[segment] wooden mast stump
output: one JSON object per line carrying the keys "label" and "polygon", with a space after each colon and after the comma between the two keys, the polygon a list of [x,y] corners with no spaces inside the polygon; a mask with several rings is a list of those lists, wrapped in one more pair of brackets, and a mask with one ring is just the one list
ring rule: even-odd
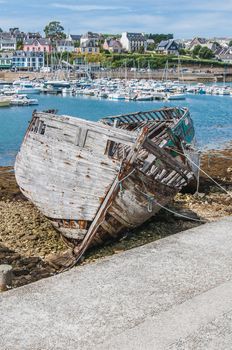
{"label": "wooden mast stump", "polygon": [[0,292],[1,292],[8,290],[10,286],[11,288],[12,282],[12,266],[5,264],[4,265],[0,265]]}

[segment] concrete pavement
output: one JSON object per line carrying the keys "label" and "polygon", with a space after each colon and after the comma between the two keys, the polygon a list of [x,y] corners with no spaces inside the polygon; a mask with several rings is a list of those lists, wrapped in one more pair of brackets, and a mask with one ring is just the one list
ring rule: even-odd
{"label": "concrete pavement", "polygon": [[102,260],[92,264],[75,268],[68,272],[4,293],[0,294],[0,350],[73,350],[84,349],[157,350],[216,349],[231,350],[232,345],[232,218],[226,218],[221,221],[204,225]]}

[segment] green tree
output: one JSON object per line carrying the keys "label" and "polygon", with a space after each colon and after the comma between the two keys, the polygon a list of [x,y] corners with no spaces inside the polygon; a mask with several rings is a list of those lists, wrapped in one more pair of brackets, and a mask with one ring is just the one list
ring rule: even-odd
{"label": "green tree", "polygon": [[138,53],[143,54],[144,52],[144,46],[142,46],[138,49]]}
{"label": "green tree", "polygon": [[210,59],[214,57],[214,55],[212,51],[213,50],[211,50],[207,47],[206,46],[202,47],[199,51],[199,58],[208,59]]}
{"label": "green tree", "polygon": [[180,48],[179,50],[179,54],[182,55],[186,55],[187,53],[185,49],[184,48]]}
{"label": "green tree", "polygon": [[76,48],[80,47],[80,40],[76,40],[74,43],[74,47]]}
{"label": "green tree", "polygon": [[1,27],[0,29],[0,33],[4,32],[3,31]]}
{"label": "green tree", "polygon": [[17,48],[17,50],[23,50],[23,41],[21,40],[19,41],[18,41],[16,46]]}
{"label": "green tree", "polygon": [[232,45],[232,40],[230,40],[229,45],[230,48]]}
{"label": "green tree", "polygon": [[192,56],[198,56],[199,54],[200,49],[201,51],[201,45],[196,45],[192,51]]}
{"label": "green tree", "polygon": [[153,33],[147,35],[148,40],[149,39],[153,39],[154,41],[155,46],[161,42],[163,40],[168,40],[173,39],[173,34],[151,34]]}
{"label": "green tree", "polygon": [[46,38],[52,39],[51,40],[53,43],[54,41],[66,38],[66,36],[64,32],[64,29],[60,22],[56,21],[52,21],[47,25],[45,26],[44,30]]}
{"label": "green tree", "polygon": [[150,43],[149,45],[148,43],[147,50],[150,51],[154,51],[155,49],[155,43]]}

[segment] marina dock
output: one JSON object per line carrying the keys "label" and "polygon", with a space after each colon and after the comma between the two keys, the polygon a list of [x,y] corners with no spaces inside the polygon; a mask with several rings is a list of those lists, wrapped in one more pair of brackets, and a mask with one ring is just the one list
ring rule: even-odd
{"label": "marina dock", "polygon": [[97,349],[118,349],[122,350],[139,349],[171,350],[180,349],[231,349],[232,333],[232,296],[232,218],[227,217],[217,222],[209,223],[129,251],[105,258],[96,263],[75,268],[62,274],[4,293],[0,295],[0,313],[1,317],[0,338],[0,349],[4,350]]}

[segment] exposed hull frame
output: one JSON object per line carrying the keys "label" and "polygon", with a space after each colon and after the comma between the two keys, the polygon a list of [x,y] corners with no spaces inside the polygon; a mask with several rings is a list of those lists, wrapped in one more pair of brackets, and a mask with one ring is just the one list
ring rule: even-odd
{"label": "exposed hull frame", "polygon": [[[29,199],[49,218],[56,229],[76,245],[74,252],[78,260],[88,247],[95,244],[100,244],[110,237],[116,238],[124,229],[137,227],[146,221],[170,201],[181,188],[194,178],[193,168],[186,158],[172,153],[176,150],[184,152],[182,140],[190,144],[194,138],[194,131],[188,109],[168,108],[156,111],[140,112],[122,116],[105,118],[100,123],[96,123],[68,117],[35,112],[16,160],[15,168],[16,178],[23,194]],[[57,169],[49,169],[49,160],[52,167],[57,167]],[[77,195],[75,191],[75,180],[76,181]],[[32,167],[38,165],[37,171]],[[76,197],[70,203],[72,196]],[[42,182],[46,180],[47,173],[47,184]],[[56,173],[57,179],[53,178]]]}

